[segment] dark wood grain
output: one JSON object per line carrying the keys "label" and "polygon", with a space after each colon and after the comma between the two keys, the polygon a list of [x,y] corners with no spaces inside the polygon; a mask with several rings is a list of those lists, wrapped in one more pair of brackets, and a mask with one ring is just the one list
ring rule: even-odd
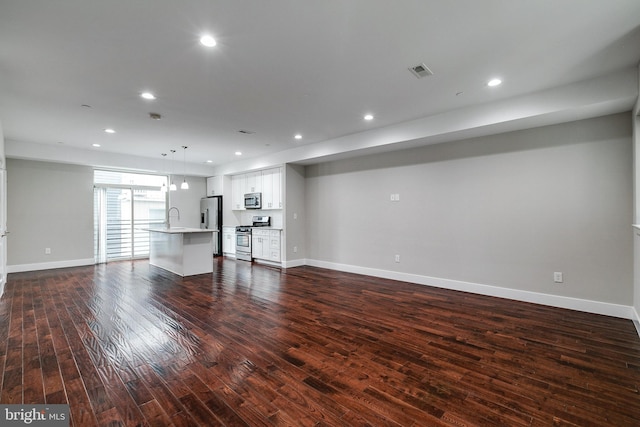
{"label": "dark wood grain", "polygon": [[213,273],[183,278],[153,267],[143,260],[9,275],[5,296],[0,301],[0,403],[69,403],[73,426],[265,426],[282,425],[315,426],[640,426],[640,342],[632,321],[309,267],[283,270],[216,257]]}

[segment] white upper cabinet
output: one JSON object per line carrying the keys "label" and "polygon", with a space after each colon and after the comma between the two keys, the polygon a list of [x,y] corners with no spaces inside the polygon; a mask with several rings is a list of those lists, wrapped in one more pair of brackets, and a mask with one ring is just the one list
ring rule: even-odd
{"label": "white upper cabinet", "polygon": [[282,168],[278,167],[260,171],[231,176],[232,188],[232,210],[244,210],[244,194],[249,193],[262,193],[262,210],[277,209],[282,209]]}
{"label": "white upper cabinet", "polygon": [[235,175],[231,177],[232,189],[232,210],[244,210],[244,197],[246,186],[246,175]]}
{"label": "white upper cabinet", "polygon": [[245,174],[246,178],[246,187],[245,189],[246,193],[258,193],[262,192],[262,176],[260,171],[256,172],[253,172]]}
{"label": "white upper cabinet", "polygon": [[272,168],[274,169],[262,170],[262,209],[282,209],[281,190],[281,168]]}
{"label": "white upper cabinet", "polygon": [[214,176],[206,178],[206,192],[207,196],[217,196],[223,194],[223,176]]}

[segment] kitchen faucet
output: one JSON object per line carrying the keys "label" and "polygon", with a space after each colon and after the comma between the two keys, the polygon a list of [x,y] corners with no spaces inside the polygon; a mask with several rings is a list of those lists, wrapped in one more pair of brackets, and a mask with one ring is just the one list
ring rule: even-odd
{"label": "kitchen faucet", "polygon": [[169,208],[167,212],[167,221],[166,219],[167,228],[171,228],[170,217],[170,212],[174,209],[176,210],[177,214],[177,219],[180,220],[180,212],[178,208],[174,206],[174,207]]}

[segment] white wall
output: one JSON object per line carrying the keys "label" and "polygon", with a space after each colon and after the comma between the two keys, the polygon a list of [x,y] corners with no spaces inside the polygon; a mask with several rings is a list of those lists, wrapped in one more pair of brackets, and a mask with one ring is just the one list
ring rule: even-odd
{"label": "white wall", "polygon": [[0,122],[0,168],[5,169],[6,165],[5,164],[6,160],[5,153],[5,142],[3,130],[2,126],[2,122]]}
{"label": "white wall", "polygon": [[[640,97],[636,102],[633,112],[633,129],[634,171],[634,224],[640,224]],[[633,299],[634,315],[634,323],[639,334],[640,334],[640,229],[634,229],[634,295]],[[640,71],[638,74],[638,87],[640,87]]]}
{"label": "white wall", "polygon": [[178,188],[176,191],[169,191],[169,207],[177,207],[180,212],[180,219],[175,215],[175,211],[172,212],[171,219],[171,225],[174,226],[200,228],[200,199],[206,196],[206,178],[202,177],[188,176],[186,178],[189,185],[189,190],[183,190],[179,188],[182,181],[182,176],[176,176],[174,181]]}
{"label": "white wall", "polygon": [[[634,123],[633,130],[634,164],[634,205],[635,209],[634,216],[634,225],[640,226],[640,208],[638,205],[640,201],[640,116],[636,115],[632,118]],[[640,228],[633,229],[634,237],[634,282],[633,293],[634,323],[640,335]]]}
{"label": "white wall", "polygon": [[306,249],[306,225],[305,168],[298,165],[286,165],[284,169],[284,193],[285,197],[284,210],[284,253],[285,265],[288,267],[304,264]]}
{"label": "white wall", "polygon": [[[531,292],[630,307],[632,299],[633,241],[630,229],[633,213],[632,190],[632,151],[630,113],[616,115],[394,152],[308,166],[306,171],[307,257],[310,264],[390,276],[387,272],[398,272],[417,281],[450,287],[454,284],[485,285],[519,291],[519,297]],[[554,271],[564,272],[564,284],[554,284]],[[400,202],[390,202],[391,193],[400,195]],[[400,264],[393,261],[396,254],[400,255]]]}
{"label": "white wall", "polygon": [[[8,241],[8,272],[92,264],[94,260],[93,233],[93,167],[16,159],[8,159],[8,226],[11,231]],[[170,192],[168,205],[178,207],[180,211],[180,220],[172,216],[172,225],[199,228],[200,219],[199,202],[206,193],[206,179],[202,177],[186,176],[191,189]],[[45,248],[51,248],[51,254],[45,254]]]}
{"label": "white wall", "polygon": [[6,224],[6,185],[5,144],[2,124],[0,121],[0,298],[3,295],[6,282],[7,249]]}
{"label": "white wall", "polygon": [[[11,232],[8,237],[8,271],[20,271],[26,269],[56,267],[71,265],[80,265],[93,263],[93,171],[92,167],[12,159],[7,160],[8,228]],[[51,254],[45,254],[45,248],[51,248]]]}
{"label": "white wall", "polygon": [[[163,174],[171,174],[175,169],[177,164],[161,157],[151,158],[128,155],[101,150],[76,148],[61,144],[44,144],[27,141],[21,141],[6,139],[6,153],[8,157],[34,160],[46,162],[63,163],[91,166],[97,168],[116,169],[138,171],[142,173]],[[186,167],[190,174],[202,177],[211,176],[213,168],[207,164],[186,162]]]}

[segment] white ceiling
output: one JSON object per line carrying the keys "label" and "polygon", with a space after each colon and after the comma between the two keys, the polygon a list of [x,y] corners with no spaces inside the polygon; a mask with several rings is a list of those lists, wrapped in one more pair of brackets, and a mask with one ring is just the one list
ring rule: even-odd
{"label": "white ceiling", "polygon": [[[287,150],[307,162],[325,155],[322,146],[424,120],[435,123],[440,116],[519,99],[530,99],[536,93],[553,94],[553,89],[635,67],[640,60],[640,0],[321,0],[181,0],[4,0],[0,2],[0,122],[13,150],[31,144],[51,150],[84,150],[108,160],[118,155],[158,158],[176,148],[176,160],[183,160],[182,145],[188,146],[186,161],[200,167],[212,159],[211,168],[239,161],[234,151],[243,151],[243,159],[258,159]],[[599,110],[598,114],[630,109],[637,94],[637,78],[634,92]],[[407,68],[424,62],[435,74],[418,80]],[[206,31],[215,36],[219,44],[210,50],[199,45],[198,38]],[[491,77],[501,77],[505,83],[494,89],[485,85]],[[145,101],[138,96],[145,89],[157,94],[156,101]],[[149,112],[161,113],[164,119],[155,122],[148,117]],[[366,112],[376,116],[370,123],[361,119]],[[110,136],[102,131],[110,126],[118,132]],[[297,132],[304,136],[299,142],[292,137]],[[247,136],[238,130],[256,132]]]}

